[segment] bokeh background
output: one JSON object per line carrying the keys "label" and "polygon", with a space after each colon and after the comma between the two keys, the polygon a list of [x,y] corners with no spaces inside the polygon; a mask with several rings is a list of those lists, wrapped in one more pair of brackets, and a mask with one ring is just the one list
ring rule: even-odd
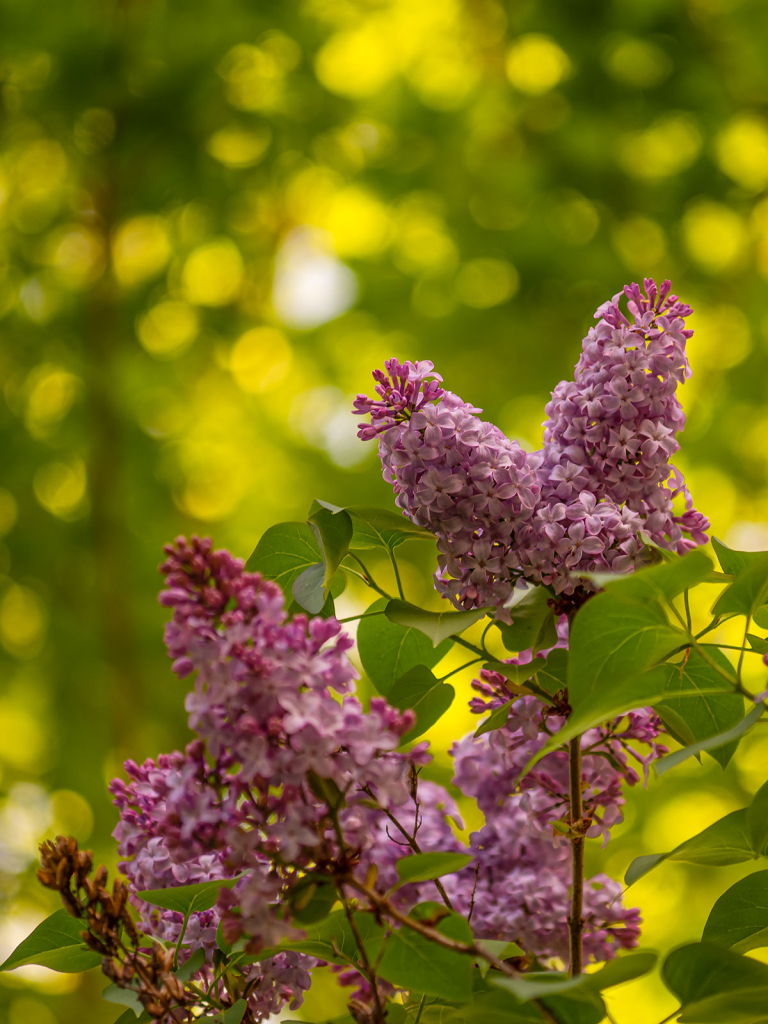
{"label": "bokeh background", "polygon": [[[32,880],[37,841],[60,830],[73,832],[113,868],[113,813],[105,787],[125,757],[143,758],[187,742],[182,687],[171,675],[162,644],[163,611],[155,603],[162,543],[181,532],[203,532],[246,557],[270,523],[304,517],[311,499],[391,504],[371,446],[356,441],[350,400],[387,356],[431,358],[453,389],[527,446],[538,447],[547,393],[570,372],[595,307],[633,278],[668,277],[694,307],[693,378],[682,391],[689,422],[678,461],[716,533],[735,547],[768,549],[768,8],[762,0],[136,0],[0,0],[0,794],[0,960],[54,905]],[[689,765],[632,793],[625,823],[605,851],[591,849],[592,867],[619,876],[636,853],[665,850],[744,802],[765,778],[768,747],[752,735],[723,776],[712,762]],[[98,998],[104,979],[29,968],[0,976],[1,1024],[109,1024],[120,1012]],[[741,872],[665,865],[627,894],[644,909],[647,944],[663,947],[697,937],[712,902]],[[674,1007],[656,980],[620,990],[612,1001],[618,1024],[653,1024]],[[318,1021],[343,1005],[326,979],[308,999],[306,1015]],[[405,578],[414,598],[428,592],[430,567],[405,547]],[[439,749],[469,726],[460,703],[433,733]],[[363,596],[350,585],[343,609],[361,608]],[[449,774],[444,752],[434,770]]]}

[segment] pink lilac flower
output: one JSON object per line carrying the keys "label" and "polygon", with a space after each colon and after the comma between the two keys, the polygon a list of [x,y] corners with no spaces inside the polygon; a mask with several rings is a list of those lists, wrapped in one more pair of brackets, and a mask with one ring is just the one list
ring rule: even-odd
{"label": "pink lilac flower", "polygon": [[[358,432],[366,440],[377,437],[385,479],[393,485],[396,502],[408,517],[437,534],[439,557],[438,590],[460,607],[495,606],[503,608],[520,578],[548,585],[559,595],[595,589],[578,575],[598,571],[628,572],[646,557],[642,536],[681,554],[707,541],[708,520],[694,509],[682,476],[668,461],[679,447],[675,436],[686,421],[675,391],[690,373],[684,347],[692,332],[683,325],[691,310],[670,293],[669,281],[659,287],[647,278],[643,295],[636,284],[624,288],[631,320],[618,307],[621,292],[596,312],[599,322],[586,336],[573,381],[558,383],[547,406],[543,450],[527,454],[491,424],[477,418],[480,411],[441,388],[431,363],[387,362],[388,376],[376,370],[378,400],[357,396],[354,413],[372,417]],[[676,514],[673,502],[680,496],[686,510]]]}
{"label": "pink lilac flower", "polygon": [[[183,883],[229,878],[246,871],[234,892],[223,888],[217,908],[191,917],[185,939],[189,951],[202,946],[210,962],[219,922],[229,943],[244,934],[252,951],[275,945],[284,935],[297,934],[288,917],[277,911],[290,902],[291,887],[323,857],[340,854],[335,834],[328,822],[328,804],[318,796],[312,780],[324,779],[344,794],[346,803],[338,815],[346,843],[357,852],[369,847],[373,840],[371,797],[386,809],[409,801],[412,766],[426,762],[425,744],[405,755],[395,749],[415,720],[412,712],[401,713],[380,698],[372,699],[368,713],[350,691],[357,673],[346,656],[351,643],[334,619],[287,618],[280,588],[250,572],[226,551],[214,551],[209,541],[179,539],[166,549],[166,588],[159,601],[174,610],[165,638],[175,671],[183,678],[195,672],[194,690],[186,698],[190,725],[200,737],[186,749],[140,766],[127,763],[128,785],[116,779],[111,788],[122,817],[115,832],[133,892]],[[308,982],[307,969],[315,962],[295,954],[281,954],[252,968],[255,984],[248,1003],[258,1020],[276,1012],[287,999],[295,1009]],[[182,916],[151,908],[134,894],[146,932],[169,941],[178,940]]]}

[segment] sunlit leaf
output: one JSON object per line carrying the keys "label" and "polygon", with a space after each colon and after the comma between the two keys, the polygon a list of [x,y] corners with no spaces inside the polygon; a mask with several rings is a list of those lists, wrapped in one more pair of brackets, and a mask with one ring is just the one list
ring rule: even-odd
{"label": "sunlit leaf", "polygon": [[428,611],[404,601],[395,599],[387,604],[385,614],[390,621],[419,631],[430,638],[435,647],[452,635],[461,633],[487,614],[487,609],[460,612],[452,611],[438,612]]}
{"label": "sunlit leaf", "polygon": [[80,934],[85,928],[85,922],[74,918],[64,909],[60,909],[43,921],[21,942],[0,967],[0,971],[6,971],[29,964],[37,964],[61,973],[78,973],[100,965],[103,957],[85,946]]}
{"label": "sunlit leaf", "polygon": [[[424,993],[462,1002],[470,1000],[472,992],[472,963],[467,955],[443,948],[404,925],[390,935],[379,964],[379,972],[383,978],[400,987],[419,993]],[[442,905],[427,903],[420,904],[410,912],[410,916],[421,920],[439,917],[434,924],[436,930],[453,939],[466,943],[472,943],[472,932],[465,919],[457,913],[449,912]]]}
{"label": "sunlit leaf", "polygon": [[381,612],[361,619],[357,631],[358,652],[364,669],[379,693],[387,694],[396,680],[418,664],[433,668],[451,649],[452,642],[446,639],[435,648],[431,641],[422,631],[393,622],[384,613],[389,599],[381,598],[369,607],[368,613]]}
{"label": "sunlit leaf", "polygon": [[413,710],[416,715],[416,723],[411,730],[402,737],[401,744],[407,743],[420,736],[442,717],[452,704],[455,696],[455,690],[450,684],[439,681],[425,665],[417,665],[396,681],[387,694],[387,699],[390,704],[402,711]]}
{"label": "sunlit leaf", "polygon": [[232,889],[243,876],[241,875],[235,878],[216,880],[154,890],[137,891],[136,896],[149,904],[183,914],[190,913],[197,913],[209,910],[215,906],[222,888]]}
{"label": "sunlit leaf", "polygon": [[401,884],[431,880],[460,870],[468,865],[474,859],[474,855],[455,852],[429,852],[405,856],[396,862],[397,873]]}
{"label": "sunlit leaf", "polygon": [[720,595],[712,610],[715,616],[731,613],[752,617],[768,601],[768,553],[762,553],[759,557],[742,569],[727,589]]}
{"label": "sunlit leaf", "polygon": [[322,561],[322,556],[313,531],[307,523],[299,522],[285,522],[271,527],[264,533],[246,565],[246,569],[251,572],[259,572],[267,578],[276,581],[286,595],[290,595],[295,581],[306,570]]}
{"label": "sunlit leaf", "polygon": [[[670,712],[685,724],[687,735],[675,737],[687,745],[716,736],[736,726],[744,716],[744,700],[694,649],[682,665],[668,667],[668,698],[656,705],[656,711],[666,724]],[[739,742],[737,738],[728,743],[707,750],[725,769]],[[708,653],[727,672],[732,672],[731,664],[719,650],[711,648]],[[685,698],[676,699],[674,693],[686,692]],[[698,696],[692,696],[691,691],[698,691]],[[722,690],[722,695],[711,691]]]}
{"label": "sunlit leaf", "polygon": [[624,879],[626,886],[634,884],[662,861],[669,860],[712,866],[723,866],[743,862],[756,857],[748,832],[747,809],[742,809],[730,813],[695,836],[683,842],[668,853],[645,855],[637,858],[630,864]]}
{"label": "sunlit leaf", "polygon": [[655,762],[654,767],[656,774],[661,775],[675,767],[690,757],[705,751],[709,751],[725,747],[738,740],[755,726],[766,710],[765,706],[762,702],[757,705],[733,727],[703,740],[698,741]]}
{"label": "sunlit leaf", "polygon": [[721,895],[712,908],[704,928],[702,940],[733,949],[736,953],[745,953],[752,949],[768,946],[768,869],[752,873],[737,882]]}
{"label": "sunlit leaf", "polygon": [[764,1019],[768,1005],[768,966],[711,943],[694,943],[675,950],[666,959],[662,968],[662,976],[665,983],[681,1003],[684,1012],[679,1018],[681,1024],[753,1024]]}

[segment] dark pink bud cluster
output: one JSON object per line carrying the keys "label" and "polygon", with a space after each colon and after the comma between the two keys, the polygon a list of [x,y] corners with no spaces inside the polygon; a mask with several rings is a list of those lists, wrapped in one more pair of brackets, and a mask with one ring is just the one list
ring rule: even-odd
{"label": "dark pink bud cluster", "polygon": [[385,361],[385,371],[375,370],[373,376],[376,383],[375,391],[379,397],[378,401],[361,394],[354,401],[355,414],[371,416],[371,423],[360,428],[359,435],[363,440],[369,440],[397,423],[405,421],[426,404],[439,401],[445,393],[440,385],[442,377],[434,371],[434,365],[428,361],[399,363],[395,358]]}

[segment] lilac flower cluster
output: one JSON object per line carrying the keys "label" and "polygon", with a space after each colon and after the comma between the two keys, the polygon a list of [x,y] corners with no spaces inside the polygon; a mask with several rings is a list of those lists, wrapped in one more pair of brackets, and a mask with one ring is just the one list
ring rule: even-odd
{"label": "lilac flower cluster", "polygon": [[[660,546],[682,553],[707,541],[708,520],[694,509],[681,474],[668,461],[679,447],[675,437],[685,420],[675,389],[690,373],[684,347],[692,333],[683,323],[692,310],[670,293],[669,281],[660,287],[646,278],[644,296],[636,284],[625,287],[631,321],[619,308],[620,292],[597,310],[598,325],[588,332],[573,381],[558,384],[547,407],[543,450],[528,454],[491,424],[478,419],[478,410],[441,388],[431,363],[386,362],[387,375],[376,370],[378,399],[357,396],[354,412],[372,418],[358,433],[365,441],[377,436],[385,479],[393,485],[397,503],[407,516],[436,533],[439,553],[438,589],[461,607],[504,605],[520,577],[552,586],[557,594],[591,588],[576,575],[590,571],[629,572],[643,557],[641,532]],[[687,508],[676,516],[672,503],[681,494]]]}
{"label": "lilac flower cluster", "polygon": [[[464,795],[475,799],[486,820],[482,828],[470,836],[469,849],[475,860],[461,871],[442,880],[454,909],[470,918],[474,933],[481,938],[513,941],[538,958],[568,961],[568,918],[571,880],[570,843],[551,827],[568,815],[568,753],[548,753],[519,786],[518,778],[526,762],[548,740],[549,732],[560,728],[564,719],[546,713],[546,706],[535,697],[517,697],[505,727],[476,739],[470,735],[455,743],[451,751],[455,770],[453,782]],[[605,727],[588,731],[582,738],[585,819],[589,822],[587,836],[608,838],[610,829],[622,820],[622,784],[636,785],[641,777],[632,762],[646,774],[650,763],[668,751],[657,739],[663,725],[650,709],[633,711]],[[431,782],[419,782],[416,803],[399,810],[396,817],[404,832],[382,818],[376,824],[376,840],[363,857],[363,864],[376,863],[383,887],[397,883],[396,861],[408,853],[408,836],[414,837],[422,850],[466,851],[451,825],[462,826],[457,806],[444,788]],[[585,883],[585,955],[601,962],[637,945],[640,932],[640,912],[621,903],[621,884],[600,873]],[[501,675],[485,671],[475,686],[488,700],[475,706],[475,711],[489,710],[512,698]],[[432,882],[399,889],[398,898],[407,905],[437,896]]]}
{"label": "lilac flower cluster", "polygon": [[[284,910],[302,873],[341,855],[324,800],[315,792],[318,779],[338,788],[346,798],[338,817],[347,844],[360,850],[372,842],[371,799],[386,809],[410,800],[409,773],[413,764],[426,761],[423,744],[406,757],[395,750],[414,720],[413,712],[402,713],[375,698],[367,714],[349,690],[357,673],[346,656],[351,643],[335,621],[296,616],[287,622],[281,588],[243,570],[243,562],[224,551],[213,551],[209,541],[179,539],[168,549],[164,570],[168,587],[159,600],[175,610],[165,638],[176,673],[184,677],[196,671],[194,690],[186,697],[190,724],[200,738],[187,749],[138,766],[128,762],[129,785],[116,779],[111,789],[122,816],[115,833],[127,862],[121,866],[135,890],[247,874],[234,891],[223,890],[217,909],[192,916],[185,937],[189,951],[201,946],[211,955],[219,921],[230,944],[245,935],[251,952],[274,945],[294,930]],[[277,1011],[287,999],[295,1009],[309,983],[307,970],[315,961],[293,953],[284,953],[254,966],[248,1006],[257,1020]],[[179,939],[181,915],[149,908],[136,896],[146,933],[171,941]]]}
{"label": "lilac flower cluster", "polygon": [[[475,854],[476,871],[467,869],[452,878],[448,891],[458,908],[472,907],[472,927],[479,936],[512,940],[541,957],[568,959],[567,922],[571,874],[570,843],[554,832],[551,824],[566,817],[568,809],[568,752],[555,751],[545,756],[518,787],[520,770],[549,737],[543,726],[554,732],[563,721],[552,715],[547,719],[546,707],[535,697],[519,697],[514,704],[505,727],[477,739],[468,737],[453,746],[456,772],[453,782],[467,795],[474,796],[485,816],[484,828],[471,836],[470,848]],[[649,762],[667,751],[656,740],[662,724],[651,710],[634,711],[605,728],[591,730],[582,736],[585,819],[591,823],[586,835],[608,837],[609,828],[622,820],[622,781],[634,786],[640,779],[629,758],[646,768]],[[640,912],[621,904],[621,885],[601,873],[586,881],[584,896],[584,953],[600,961],[613,958],[618,950],[635,947],[639,938]],[[487,672],[482,686],[494,690],[490,708],[506,697],[503,677]],[[647,745],[648,753],[635,750],[635,743]]]}

